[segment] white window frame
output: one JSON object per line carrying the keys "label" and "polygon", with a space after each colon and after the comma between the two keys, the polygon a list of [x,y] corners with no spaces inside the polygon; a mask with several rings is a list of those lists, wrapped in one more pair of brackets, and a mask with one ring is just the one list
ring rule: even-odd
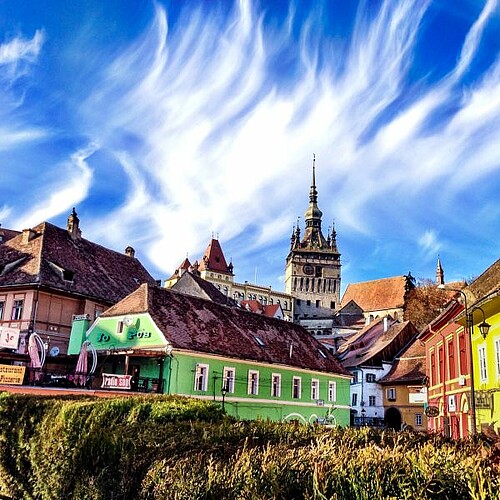
{"label": "white window frame", "polygon": [[485,344],[481,344],[483,345],[478,346],[479,371],[479,373],[481,382],[487,382],[488,379],[487,362],[486,348]]}
{"label": "white window frame", "polygon": [[423,425],[423,417],[421,413],[416,413],[415,416],[415,426],[419,427]]}
{"label": "white window frame", "polygon": [[497,379],[500,379],[500,338],[496,338],[494,341],[495,347],[495,355],[496,365],[497,375]]}
{"label": "white window frame", "polygon": [[336,381],[334,381],[330,380],[328,384],[328,401],[331,402],[335,402],[336,400]]}
{"label": "white window frame", "polygon": [[208,388],[209,365],[205,364],[197,363],[196,366],[195,371],[194,390],[197,392],[206,392]]}
{"label": "white window frame", "polygon": [[224,367],[223,370],[223,386],[227,391],[229,393],[234,393],[235,385],[235,373],[236,371],[234,367]]}
{"label": "white window frame", "polygon": [[395,401],[396,399],[396,389],[395,387],[391,387],[386,390],[386,396],[388,401]]}
{"label": "white window frame", "polygon": [[301,377],[297,376],[293,376],[292,381],[292,399],[301,399],[302,397],[302,381]]}
{"label": "white window frame", "polygon": [[[376,396],[374,395],[369,395],[368,398],[368,406],[372,406],[370,407],[376,406]],[[373,405],[372,403],[373,401]]]}
{"label": "white window frame", "polygon": [[258,395],[259,393],[259,371],[257,370],[249,370],[248,373],[248,384],[247,393],[250,395]]}
{"label": "white window frame", "polygon": [[15,299],[13,302],[12,310],[11,315],[11,321],[18,321],[22,319],[22,315],[24,307],[24,299]]}
{"label": "white window frame", "polygon": [[351,396],[351,406],[358,406],[358,393],[354,392]]}
{"label": "white window frame", "polygon": [[320,383],[319,379],[311,379],[311,400],[315,401],[321,399],[319,398],[320,390]]}
{"label": "white window frame", "polygon": [[[277,373],[272,373],[271,378],[271,397],[281,397],[281,374]],[[274,383],[277,382],[276,384]]]}

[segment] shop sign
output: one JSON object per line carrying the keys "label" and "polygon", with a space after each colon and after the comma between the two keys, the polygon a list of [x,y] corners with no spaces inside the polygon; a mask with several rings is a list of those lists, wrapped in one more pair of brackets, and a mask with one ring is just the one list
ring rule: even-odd
{"label": "shop sign", "polygon": [[409,403],[414,404],[423,404],[427,403],[427,391],[425,387],[409,387]]}
{"label": "shop sign", "polygon": [[0,348],[14,349],[18,350],[20,330],[15,328],[6,327],[0,326]]}
{"label": "shop sign", "polygon": [[0,384],[17,385],[22,385],[25,373],[26,366],[8,365],[0,365]]}
{"label": "shop sign", "polygon": [[483,409],[491,409],[492,407],[492,394],[484,391],[476,391],[475,394],[475,398],[476,408]]}
{"label": "shop sign", "polygon": [[436,406],[427,406],[425,409],[425,414],[429,417],[437,417],[439,414],[439,408]]}
{"label": "shop sign", "polygon": [[110,389],[116,389],[131,390],[131,381],[132,375],[121,375],[102,373],[102,383],[101,388]]}

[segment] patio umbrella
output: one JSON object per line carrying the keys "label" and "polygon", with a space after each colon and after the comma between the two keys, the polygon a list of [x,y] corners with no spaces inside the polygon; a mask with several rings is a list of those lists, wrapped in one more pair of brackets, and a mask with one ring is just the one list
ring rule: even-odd
{"label": "patio umbrella", "polygon": [[34,380],[39,381],[42,377],[41,369],[43,365],[41,360],[38,349],[39,345],[37,341],[37,335],[34,333],[30,335],[28,343],[28,351],[30,358],[30,367],[32,370],[32,375],[34,372]]}
{"label": "patio umbrella", "polygon": [[76,385],[81,386],[85,386],[87,377],[87,366],[88,360],[87,362],[88,354],[87,344],[85,341],[82,345],[76,367],[75,374],[75,381]]}

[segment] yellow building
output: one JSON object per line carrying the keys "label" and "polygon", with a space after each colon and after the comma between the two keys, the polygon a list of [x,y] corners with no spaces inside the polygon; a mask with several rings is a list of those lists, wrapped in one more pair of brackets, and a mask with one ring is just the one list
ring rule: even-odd
{"label": "yellow building", "polygon": [[[485,426],[491,424],[498,428],[500,421],[500,258],[465,289],[468,305],[468,324],[472,337],[473,369],[476,417],[476,425],[478,433]],[[486,322],[488,326],[486,336],[480,331]]]}

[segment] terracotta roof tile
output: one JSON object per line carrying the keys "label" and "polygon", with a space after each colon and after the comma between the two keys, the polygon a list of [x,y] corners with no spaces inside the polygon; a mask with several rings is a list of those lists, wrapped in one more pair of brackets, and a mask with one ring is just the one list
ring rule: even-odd
{"label": "terracotta roof tile", "polygon": [[[168,340],[175,349],[195,351],[267,363],[280,364],[324,372],[340,374],[348,374],[325,348],[300,326],[280,320],[252,314],[240,308],[223,306],[210,301],[178,293],[172,290],[146,285],[142,285],[139,289],[103,313],[103,316],[117,316],[147,311]],[[257,335],[266,346],[261,348],[255,339]]]}
{"label": "terracotta roof tile", "polygon": [[21,233],[18,231],[13,230],[5,228],[0,227],[0,244],[4,243],[9,240]]}
{"label": "terracotta roof tile", "polygon": [[381,383],[411,383],[422,384],[426,376],[426,360],[425,345],[418,337],[414,337],[395,359],[392,367],[388,374],[379,381]]}
{"label": "terracotta roof tile", "polygon": [[368,325],[359,332],[346,340],[339,350],[337,357],[344,367],[352,367],[364,365],[380,365],[383,361],[390,362],[408,341],[412,337],[416,335],[417,331],[411,322],[408,321],[401,323],[388,318],[388,326],[387,331],[384,331],[384,318],[380,318]]}
{"label": "terracotta roof tile", "polygon": [[480,300],[484,297],[499,291],[500,289],[500,259],[499,259],[487,269],[468,286],[464,290],[468,295],[471,300],[471,304]]}
{"label": "terracotta roof tile", "polygon": [[227,265],[222,249],[218,240],[212,239],[209,244],[201,260],[199,267],[199,271],[208,270],[224,273],[232,273],[232,268]]}
{"label": "terracotta roof tile", "polygon": [[0,267],[4,267],[4,272],[0,274],[0,287],[9,287],[15,285],[29,285],[36,284],[57,290],[98,300],[110,304],[116,302],[134,290],[142,283],[147,282],[154,285],[155,281],[138,260],[82,238],[73,239],[68,231],[46,222],[34,226],[31,240],[24,242],[24,235],[20,234],[0,246]]}
{"label": "terracotta roof tile", "polygon": [[395,277],[386,278],[375,280],[351,284],[348,285],[341,301],[341,306],[344,307],[352,300],[361,307],[364,312],[385,310],[403,307],[405,303],[405,296],[407,291],[408,281],[408,276],[397,276]]}

